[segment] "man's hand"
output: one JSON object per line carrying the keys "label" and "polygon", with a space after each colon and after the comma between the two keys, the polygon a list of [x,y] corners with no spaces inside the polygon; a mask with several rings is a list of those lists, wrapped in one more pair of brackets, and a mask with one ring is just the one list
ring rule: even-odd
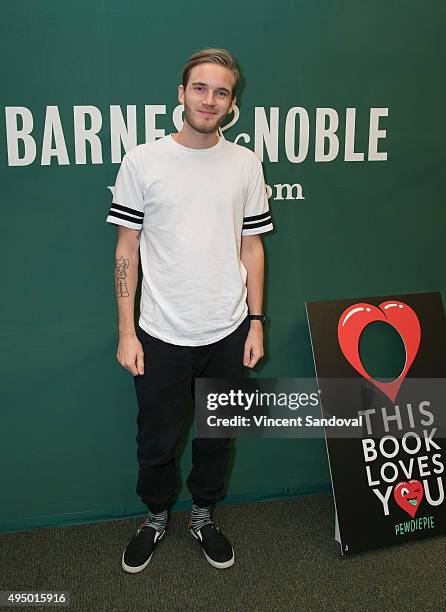
{"label": "man's hand", "polygon": [[243,363],[245,367],[253,368],[260,359],[264,356],[263,343],[263,329],[260,321],[251,321],[251,324],[245,344]]}
{"label": "man's hand", "polygon": [[135,334],[130,335],[121,336],[119,342],[117,354],[117,359],[120,364],[131,372],[134,376],[144,374],[144,354],[142,346]]}

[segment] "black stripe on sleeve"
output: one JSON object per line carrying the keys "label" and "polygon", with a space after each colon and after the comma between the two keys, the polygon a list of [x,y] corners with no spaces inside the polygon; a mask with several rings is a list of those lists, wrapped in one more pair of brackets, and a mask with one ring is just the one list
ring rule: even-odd
{"label": "black stripe on sleeve", "polygon": [[247,230],[265,226],[272,225],[271,219],[269,218],[265,220],[257,223],[247,224],[243,224],[242,228],[243,230]]}
{"label": "black stripe on sleeve", "polygon": [[112,203],[111,209],[116,209],[125,213],[129,213],[134,215],[142,219],[144,217],[144,213],[138,210],[134,209],[114,203]]}
{"label": "black stripe on sleeve", "polygon": [[270,217],[270,211],[266,211],[268,212],[262,214],[251,216],[244,217],[244,223],[249,222],[255,221],[259,221],[268,217]]}
{"label": "black stripe on sleeve", "polygon": [[244,219],[243,224],[243,228],[247,229],[250,227],[258,227],[262,225],[265,225],[271,222],[271,217],[269,213],[265,214],[267,215],[258,215],[257,218],[257,223],[253,220],[246,221],[248,220]]}
{"label": "black stripe on sleeve", "polygon": [[140,220],[136,219],[133,217],[116,212],[112,210],[110,210],[109,215],[111,217],[118,218],[116,219],[121,219],[132,222],[136,225],[138,225],[142,226],[142,219]]}

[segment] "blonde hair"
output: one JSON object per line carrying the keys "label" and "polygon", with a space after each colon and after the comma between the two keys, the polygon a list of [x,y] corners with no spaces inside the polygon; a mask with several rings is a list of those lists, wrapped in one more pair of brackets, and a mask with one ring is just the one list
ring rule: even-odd
{"label": "blonde hair", "polygon": [[184,67],[182,77],[182,83],[185,90],[189,79],[191,69],[197,65],[204,63],[214,63],[228,68],[232,73],[234,78],[234,82],[232,90],[232,98],[233,98],[240,78],[240,74],[235,59],[227,50],[218,48],[207,48],[193,54],[189,59]]}

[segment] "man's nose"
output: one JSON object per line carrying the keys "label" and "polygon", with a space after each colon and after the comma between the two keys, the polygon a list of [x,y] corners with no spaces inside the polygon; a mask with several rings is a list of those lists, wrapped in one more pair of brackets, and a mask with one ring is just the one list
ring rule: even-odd
{"label": "man's nose", "polygon": [[214,103],[214,94],[212,91],[208,91],[206,96],[205,97],[205,103],[209,105],[213,105]]}

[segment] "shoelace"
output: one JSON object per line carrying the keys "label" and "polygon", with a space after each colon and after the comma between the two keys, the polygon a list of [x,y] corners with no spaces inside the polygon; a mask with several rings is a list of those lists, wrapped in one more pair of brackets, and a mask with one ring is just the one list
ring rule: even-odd
{"label": "shoelace", "polygon": [[215,524],[211,518],[210,514],[212,507],[199,507],[193,503],[191,513],[191,525],[194,531],[200,530],[204,525],[209,524]]}
{"label": "shoelace", "polygon": [[158,532],[162,533],[166,527],[168,515],[168,511],[165,510],[159,513],[153,513],[149,511],[149,513],[146,518],[140,526],[139,531],[145,527],[151,527],[158,531]]}

